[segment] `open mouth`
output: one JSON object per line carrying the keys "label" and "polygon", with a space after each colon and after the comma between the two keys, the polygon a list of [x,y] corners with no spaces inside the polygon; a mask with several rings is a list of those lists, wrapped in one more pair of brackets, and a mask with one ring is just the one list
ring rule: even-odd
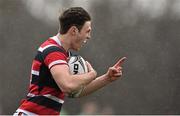
{"label": "open mouth", "polygon": [[87,42],[87,40],[85,40],[81,43],[81,47],[83,47]]}
{"label": "open mouth", "polygon": [[84,40],[83,43],[86,44],[87,42],[87,40]]}

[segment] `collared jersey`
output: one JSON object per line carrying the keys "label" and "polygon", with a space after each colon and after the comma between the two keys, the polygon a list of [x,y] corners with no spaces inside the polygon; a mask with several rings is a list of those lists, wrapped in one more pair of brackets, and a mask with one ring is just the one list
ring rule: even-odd
{"label": "collared jersey", "polygon": [[32,63],[32,64],[29,89],[26,99],[22,100],[20,107],[17,109],[22,111],[40,115],[59,115],[62,105],[64,102],[64,94],[60,89],[53,78],[51,73],[50,70],[53,66],[58,65],[67,65],[68,52],[65,51],[60,42],[57,36],[54,36],[45,41],[39,48],[35,57]]}

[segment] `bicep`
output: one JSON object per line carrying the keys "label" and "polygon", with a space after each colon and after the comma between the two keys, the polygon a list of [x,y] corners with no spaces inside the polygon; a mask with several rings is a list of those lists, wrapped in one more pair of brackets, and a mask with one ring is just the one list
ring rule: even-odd
{"label": "bicep", "polygon": [[69,77],[70,76],[69,69],[68,65],[64,64],[60,65],[56,65],[51,68],[50,71],[55,81],[59,87],[62,91],[66,91],[67,86]]}

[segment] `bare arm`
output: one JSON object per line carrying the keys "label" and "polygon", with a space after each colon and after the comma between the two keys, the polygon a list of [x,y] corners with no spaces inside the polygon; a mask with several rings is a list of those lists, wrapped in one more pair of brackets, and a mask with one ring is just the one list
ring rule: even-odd
{"label": "bare arm", "polygon": [[88,95],[96,91],[110,83],[112,82],[110,81],[109,80],[107,75],[103,75],[101,76],[96,78],[96,79],[86,86],[85,87],[82,93],[81,93],[80,97]]}
{"label": "bare arm", "polygon": [[78,75],[71,75],[69,72],[69,67],[66,65],[56,65],[52,67],[51,70],[50,70],[53,77],[55,81],[61,90],[65,93],[70,93],[81,88],[81,87],[86,85],[93,81],[96,77],[96,72],[93,70],[89,70],[89,72],[84,74]]}
{"label": "bare arm", "polygon": [[120,59],[114,66],[109,68],[106,74],[103,75],[97,78],[90,83],[86,86],[85,87],[83,91],[80,96],[80,97],[85,96],[94,92],[110,83],[116,80],[120,77],[122,76],[122,69],[121,64],[125,61],[126,57],[124,57]]}

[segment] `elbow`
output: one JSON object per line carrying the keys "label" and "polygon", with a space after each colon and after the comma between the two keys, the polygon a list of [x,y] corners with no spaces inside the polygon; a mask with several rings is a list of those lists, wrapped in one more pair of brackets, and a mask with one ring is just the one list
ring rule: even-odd
{"label": "elbow", "polygon": [[84,89],[84,86],[79,85],[75,83],[69,83],[71,82],[67,83],[64,83],[62,87],[62,84],[60,88],[61,90],[67,97],[72,98],[77,98],[81,97],[81,94]]}
{"label": "elbow", "polygon": [[69,94],[77,90],[78,90],[78,86],[72,83],[69,83],[65,84],[62,86],[60,88],[62,92]]}
{"label": "elbow", "polygon": [[62,92],[68,94],[72,92],[74,90],[72,88],[68,87],[63,87],[65,88],[61,88]]}
{"label": "elbow", "polygon": [[75,91],[79,90],[82,86],[79,82],[78,84],[76,80],[75,82],[71,77],[66,76],[68,77],[61,79],[63,78],[60,79],[58,79],[57,78],[56,83],[63,93],[68,94],[70,94]]}

